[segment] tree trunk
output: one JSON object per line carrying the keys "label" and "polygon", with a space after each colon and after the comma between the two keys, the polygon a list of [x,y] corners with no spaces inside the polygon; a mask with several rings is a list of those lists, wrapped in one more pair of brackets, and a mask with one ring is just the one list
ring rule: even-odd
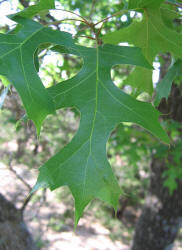
{"label": "tree trunk", "polygon": [[8,201],[0,194],[0,250],[37,250],[37,249],[29,232],[23,220],[22,212],[15,207],[12,203]]}
{"label": "tree trunk", "polygon": [[[155,158],[155,154],[152,159],[151,168],[151,173],[150,182],[149,193],[147,197],[146,202],[141,215],[137,223],[134,236],[132,250],[168,250],[172,249],[174,241],[177,235],[179,229],[182,225],[182,180],[177,181],[178,186],[171,196],[169,190],[163,186],[164,179],[163,174],[166,169],[165,162],[164,160]],[[162,113],[166,114],[165,119],[172,119],[182,123],[182,105],[181,86],[179,87],[173,84],[171,94],[167,101],[164,98],[159,105],[159,109]]]}
{"label": "tree trunk", "polygon": [[179,227],[181,226],[182,220],[182,181],[178,182],[178,189],[174,191],[173,195],[169,195],[169,190],[163,186],[163,179],[162,175],[165,169],[165,163],[160,159],[153,159],[151,166],[152,171],[150,189],[149,195],[147,199],[141,215],[137,223],[135,233],[132,250],[167,250],[172,249],[173,243],[177,235]]}

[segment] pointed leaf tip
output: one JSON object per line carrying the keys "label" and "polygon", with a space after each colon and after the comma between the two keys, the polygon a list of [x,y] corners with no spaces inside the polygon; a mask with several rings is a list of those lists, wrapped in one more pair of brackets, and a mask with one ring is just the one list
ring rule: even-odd
{"label": "pointed leaf tip", "polygon": [[75,136],[69,144],[68,144],[40,168],[38,183],[48,186],[52,190],[65,185],[69,187],[75,199],[75,229],[77,225],[85,207],[93,199],[98,198],[110,205],[116,210],[121,191],[107,159],[106,148],[106,144],[110,134],[117,125],[122,122],[130,122],[138,124],[143,127],[162,140],[167,140],[166,135],[158,120],[159,116],[158,113],[151,104],[139,101],[125,93],[115,86],[110,77],[110,72],[112,65],[119,64],[137,64],[137,59],[140,58],[138,65],[145,66],[146,60],[142,55],[140,49],[132,47],[110,46],[104,46],[96,48],[89,48],[75,45],[74,50],[84,58],[84,64],[80,72],[74,77],[66,81],[47,89],[49,94],[51,95],[57,107],[61,108],[70,107],[77,107],[81,114],[80,126]]}
{"label": "pointed leaf tip", "polygon": [[72,40],[71,34],[65,32],[52,30],[49,28],[43,26],[35,21],[18,16],[16,16],[16,20],[22,24],[18,33],[9,35],[10,34],[1,34],[0,37],[1,50],[2,50],[0,57],[0,75],[5,75],[9,81],[13,84],[19,94],[21,98],[27,114],[29,118],[33,121],[36,127],[38,137],[40,134],[41,126],[43,122],[47,115],[55,113],[55,105],[52,97],[44,86],[39,77],[35,68],[34,62],[32,59],[35,52],[40,44],[46,43],[50,43],[57,44],[64,47],[69,48],[74,45],[73,38]]}
{"label": "pointed leaf tip", "polygon": [[[155,0],[157,1],[149,0],[130,0],[129,4],[133,8],[137,6],[143,7],[147,6],[144,11],[142,21],[139,22],[134,20],[130,25],[125,28],[122,28],[118,30],[104,35],[101,39],[106,43],[116,44],[126,42],[135,46],[142,48],[144,56],[148,59],[149,63],[153,62],[155,57],[159,54],[168,52],[177,57],[182,58],[182,34],[178,33],[166,26],[161,15],[160,5],[163,0]],[[153,92],[152,71],[138,67],[137,67],[128,77],[125,81],[126,84],[133,86],[139,89],[140,92],[148,92],[151,96]]]}

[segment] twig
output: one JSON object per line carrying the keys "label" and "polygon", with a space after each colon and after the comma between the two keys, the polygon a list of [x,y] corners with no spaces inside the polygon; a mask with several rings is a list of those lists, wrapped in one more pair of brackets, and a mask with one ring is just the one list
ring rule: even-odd
{"label": "twig", "polygon": [[91,9],[89,16],[90,21],[92,18],[92,17],[96,3],[97,3],[97,0],[92,0],[92,4]]}
{"label": "twig", "polygon": [[104,23],[102,23],[102,24],[98,31],[97,32],[97,38],[99,36],[103,27]]}
{"label": "twig", "polygon": [[33,188],[29,185],[30,184],[26,182],[16,171],[12,166],[11,164],[12,160],[11,156],[10,158],[8,166],[8,169],[13,173],[14,173],[15,176],[27,187],[30,192],[32,189]]}
{"label": "twig", "polygon": [[114,14],[107,17],[101,20],[94,24],[94,26],[95,26],[101,23],[105,22],[111,18],[124,13],[130,11],[128,10],[121,10],[121,11],[114,13]]}
{"label": "twig", "polygon": [[70,18],[66,18],[64,19],[52,22],[46,24],[46,26],[53,25],[58,25],[65,21],[77,21],[85,23],[83,20],[79,19]]}
{"label": "twig", "polygon": [[175,3],[168,1],[163,2],[166,4],[172,5],[177,7],[182,8],[182,4],[180,3]]}
{"label": "twig", "polygon": [[77,32],[83,31],[87,29],[90,29],[90,26],[86,26],[77,30],[79,31]]}
{"label": "twig", "polygon": [[55,21],[57,20],[52,16],[53,15],[48,14],[46,15],[50,20]]}
{"label": "twig", "polygon": [[[29,183],[26,182],[14,169],[11,164],[12,160],[12,159],[11,155],[10,158],[8,166],[9,170],[13,173],[14,173],[17,178],[18,179],[28,188],[29,192],[33,189],[32,188],[29,184]],[[34,194],[35,193],[33,193],[29,195],[24,201],[20,209],[21,213],[23,214],[24,211],[29,202]]]}
{"label": "twig", "polygon": [[74,36],[74,38],[79,37],[87,38],[92,40],[96,40],[97,39],[89,36],[84,36],[80,35],[76,36],[78,35]]}
{"label": "twig", "polygon": [[[37,209],[35,208],[33,212],[33,215],[27,219],[30,221],[34,218],[38,216],[37,215],[40,211],[41,206],[43,206],[46,202],[47,198],[46,193],[47,189],[43,189],[43,192],[39,203]],[[26,207],[28,203],[31,199],[34,194],[33,193],[31,197],[27,197],[27,199],[25,201],[25,206],[22,206],[22,208],[20,210],[23,212]]]}
{"label": "twig", "polygon": [[23,213],[28,204],[32,197],[35,193],[31,193],[24,201],[20,209],[21,213]]}
{"label": "twig", "polygon": [[55,10],[59,10],[65,12],[71,13],[71,14],[75,15],[80,18],[83,19],[86,24],[90,24],[89,23],[85,18],[78,14],[71,11],[58,8],[56,9],[52,9]]}

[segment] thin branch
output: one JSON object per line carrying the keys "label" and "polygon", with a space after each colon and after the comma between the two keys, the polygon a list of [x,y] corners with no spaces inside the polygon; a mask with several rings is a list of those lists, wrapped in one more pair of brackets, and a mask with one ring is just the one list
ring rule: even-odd
{"label": "thin branch", "polygon": [[13,174],[14,172],[14,174],[17,178],[18,179],[27,187],[30,192],[32,189],[33,188],[29,185],[30,184],[26,182],[16,171],[12,166],[11,164],[12,160],[10,156],[9,165],[8,163],[8,168]]}
{"label": "thin branch", "polygon": [[97,2],[97,0],[92,0],[92,4],[89,16],[90,21],[92,19],[93,11],[94,13],[95,6]]}
{"label": "thin branch", "polygon": [[[23,204],[20,209],[21,213],[23,214],[23,213],[31,199],[35,194],[36,192],[29,194],[27,198],[24,200]],[[39,209],[46,201],[46,189],[43,189],[43,191],[39,206]]]}
{"label": "thin branch", "polygon": [[[33,189],[32,188],[29,184],[29,183],[26,182],[16,171],[12,166],[11,164],[12,160],[12,157],[10,156],[8,167],[8,168],[16,177],[18,179],[28,188],[29,192]],[[20,209],[21,213],[23,214],[24,211],[29,202],[34,194],[35,193],[33,193],[29,195],[24,201]]]}
{"label": "thin branch", "polygon": [[79,19],[70,18],[67,18],[60,20],[48,23],[47,25],[46,23],[46,26],[53,25],[58,25],[65,21],[77,21],[85,23],[83,20]]}
{"label": "thin branch", "polygon": [[97,32],[97,36],[98,38],[100,34],[104,24],[104,21],[101,26]]}
{"label": "thin branch", "polygon": [[84,31],[84,30],[92,28],[90,26],[86,26],[84,27],[79,29],[78,27],[78,32]]}
{"label": "thin branch", "polygon": [[[40,201],[37,207],[38,208],[35,208],[31,216],[31,217],[28,218],[28,221],[30,221],[34,219],[36,216],[37,218],[37,215],[40,211],[41,205],[42,207],[45,203],[47,199],[46,194],[47,189],[43,189],[42,195],[40,199]],[[28,196],[27,199],[29,198]],[[22,208],[23,210],[23,207]]]}
{"label": "thin branch", "polygon": [[45,15],[51,20],[52,20],[52,22],[56,21],[56,19],[50,14]]}
{"label": "thin branch", "polygon": [[35,193],[31,193],[24,201],[20,209],[20,210],[22,214],[30,201],[34,194]]}
{"label": "thin branch", "polygon": [[172,5],[179,8],[182,8],[182,4],[180,3],[175,3],[168,1],[163,2],[166,4]]}
{"label": "thin branch", "polygon": [[79,37],[87,38],[93,40],[97,40],[95,38],[88,36],[84,36],[80,35],[76,36],[78,35],[74,36],[74,38]]}
{"label": "thin branch", "polygon": [[65,12],[71,13],[71,14],[75,15],[80,18],[83,19],[86,24],[90,24],[89,23],[85,18],[78,14],[71,11],[58,8],[56,9],[52,9],[55,10],[59,10]]}
{"label": "thin branch", "polygon": [[114,13],[114,14],[107,17],[101,20],[94,24],[94,26],[98,25],[99,24],[107,21],[112,18],[116,16],[124,13],[130,11],[128,10],[121,10],[121,11]]}

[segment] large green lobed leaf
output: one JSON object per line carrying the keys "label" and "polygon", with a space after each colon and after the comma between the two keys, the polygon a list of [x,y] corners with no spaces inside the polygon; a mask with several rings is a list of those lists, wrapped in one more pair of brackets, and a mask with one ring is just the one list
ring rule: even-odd
{"label": "large green lobed leaf", "polygon": [[79,130],[71,142],[43,165],[40,169],[40,172],[37,183],[33,189],[34,191],[41,187],[48,187],[52,190],[61,186],[68,185],[75,199],[75,204],[76,210],[75,219],[76,225],[86,205],[94,198],[98,198],[110,204],[116,208],[121,191],[113,174],[106,156],[106,143],[112,130],[121,122],[132,122],[140,125],[152,133],[163,141],[169,143],[168,137],[158,122],[159,113],[153,108],[151,104],[138,101],[125,93],[115,86],[111,80],[110,71],[112,66],[118,64],[130,64],[143,66],[149,68],[151,67],[142,55],[140,48],[125,47],[110,45],[107,45],[96,48],[98,49],[76,46],[69,52],[82,56],[84,60],[84,65],[81,71],[73,78],[48,89],[55,101],[57,109],[68,107],[75,107],[81,112],[81,118]]}
{"label": "large green lobed leaf", "polygon": [[[118,64],[130,64],[151,69],[151,67],[142,54],[141,49],[133,47],[126,47],[111,45],[106,45],[95,48],[82,47],[74,44],[70,34],[64,32],[52,30],[30,20],[23,18],[21,12],[17,15],[11,17],[23,26],[17,34],[13,35],[0,35],[0,73],[6,76],[14,85],[20,95],[27,112],[29,118],[33,120],[39,132],[42,121],[47,115],[54,112],[55,109],[60,109],[66,107],[75,107],[80,111],[81,117],[80,126],[77,133],[70,143],[49,160],[41,167],[38,179],[33,191],[43,187],[48,187],[53,190],[61,186],[67,185],[70,189],[74,197],[76,210],[75,217],[75,224],[77,224],[87,204],[93,199],[98,198],[106,202],[111,205],[116,209],[121,192],[106,155],[106,144],[110,134],[117,125],[122,122],[130,122],[138,124],[150,132],[164,142],[169,143],[168,137],[158,121],[159,113],[151,104],[138,101],[125,93],[115,86],[111,80],[110,73],[112,66]],[[34,61],[35,54],[39,45],[46,43],[51,43],[59,46],[60,51],[64,51],[81,56],[84,61],[83,68],[75,77],[50,88],[45,89],[36,72]],[[36,7],[25,11],[26,16],[30,16],[41,11]],[[38,5],[44,3],[41,0]]]}

